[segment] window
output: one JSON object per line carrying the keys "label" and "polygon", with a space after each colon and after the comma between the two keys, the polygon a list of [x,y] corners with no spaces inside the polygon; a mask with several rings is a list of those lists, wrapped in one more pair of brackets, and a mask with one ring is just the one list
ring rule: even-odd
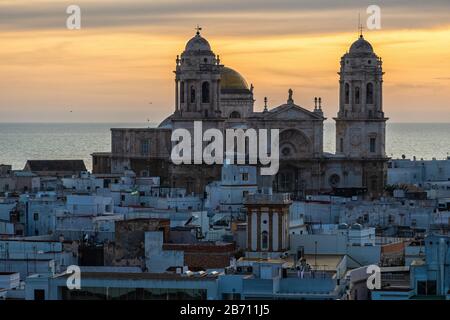
{"label": "window", "polygon": [[436,280],[428,280],[426,281],[417,281],[417,295],[436,295],[437,293],[437,291]]}
{"label": "window", "polygon": [[345,104],[349,104],[350,103],[349,99],[350,101],[350,87],[348,83],[346,83],[345,86]]}
{"label": "window", "polygon": [[267,250],[268,248],[268,233],[267,231],[263,231],[262,234],[262,248],[263,250]]}
{"label": "window", "polygon": [[39,289],[35,289],[34,292],[34,300],[36,301],[40,301],[45,300],[45,290]]}
{"label": "window", "polygon": [[202,87],[202,103],[209,103],[210,101],[210,84],[207,82],[203,82]]}
{"label": "window", "polygon": [[282,155],[285,156],[290,156],[291,152],[291,149],[288,147],[286,147],[282,149]]}
{"label": "window", "polygon": [[150,141],[148,140],[142,140],[141,143],[141,151],[140,149],[141,155],[148,155],[150,150]]}
{"label": "window", "polygon": [[196,99],[196,91],[194,86],[191,86],[190,93],[190,101],[191,103],[195,103]]}
{"label": "window", "polygon": [[340,138],[340,152],[343,153],[344,151],[344,142],[343,138]]}
{"label": "window", "polygon": [[33,219],[34,221],[38,221],[39,219],[39,213],[34,213],[33,215]]}
{"label": "window", "polygon": [[242,181],[248,181],[249,180],[249,176],[248,173],[242,173]]}
{"label": "window", "polygon": [[189,192],[189,194],[193,192],[194,190],[194,182],[193,180],[190,180],[186,181],[186,190],[188,194]]}
{"label": "window", "polygon": [[360,104],[360,89],[359,87],[355,87],[355,104]]}
{"label": "window", "polygon": [[250,191],[243,191],[242,195],[244,199],[245,198],[248,196],[249,192]]}
{"label": "window", "polygon": [[334,188],[338,186],[340,182],[340,178],[339,175],[335,174],[334,174],[330,176],[329,181],[330,186]]}
{"label": "window", "polygon": [[241,116],[239,112],[235,111],[234,111],[230,114],[230,118],[233,119],[237,119],[241,118]]}
{"label": "window", "polygon": [[183,80],[180,84],[180,99],[181,103],[184,103],[185,101],[185,84]]}
{"label": "window", "polygon": [[279,191],[291,191],[291,182],[292,184],[291,175],[288,173],[281,173],[280,176],[280,184],[281,190]]}
{"label": "window", "polygon": [[368,104],[372,104],[374,103],[373,90],[373,85],[372,83],[368,83],[367,85],[366,94],[366,103]]}
{"label": "window", "polygon": [[377,184],[378,186],[377,179],[376,177],[372,177],[371,180],[371,189],[373,190],[377,190]]}
{"label": "window", "polygon": [[370,138],[370,151],[371,153],[375,153],[376,151],[376,138]]}

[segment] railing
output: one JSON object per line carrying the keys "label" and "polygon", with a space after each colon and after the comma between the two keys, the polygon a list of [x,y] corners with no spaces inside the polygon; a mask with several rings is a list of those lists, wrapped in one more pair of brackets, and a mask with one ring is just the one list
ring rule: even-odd
{"label": "railing", "polygon": [[249,204],[287,204],[291,203],[290,194],[286,193],[282,193],[284,194],[252,194],[248,195],[244,201],[244,203]]}

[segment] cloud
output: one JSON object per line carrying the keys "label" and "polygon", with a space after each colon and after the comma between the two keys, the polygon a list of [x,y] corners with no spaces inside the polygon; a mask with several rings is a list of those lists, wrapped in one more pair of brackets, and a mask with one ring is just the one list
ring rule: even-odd
{"label": "cloud", "polygon": [[[249,34],[281,34],[321,32],[337,32],[356,29],[358,12],[364,17],[367,6],[373,4],[373,1],[349,0],[345,1],[325,0],[229,0],[223,1],[213,0],[157,0],[147,1],[141,0],[119,1],[110,0],[106,1],[80,0],[76,2],[81,6],[83,28],[146,28],[147,33],[152,31],[170,33],[179,28],[192,28],[198,22],[223,33],[233,35],[242,33]],[[3,30],[29,30],[64,29],[67,16],[65,11],[68,4],[66,1],[7,1],[0,4],[0,25]],[[412,28],[442,25],[448,23],[448,11],[450,5],[448,0],[395,0],[393,1],[379,1],[382,11],[382,28]]]}

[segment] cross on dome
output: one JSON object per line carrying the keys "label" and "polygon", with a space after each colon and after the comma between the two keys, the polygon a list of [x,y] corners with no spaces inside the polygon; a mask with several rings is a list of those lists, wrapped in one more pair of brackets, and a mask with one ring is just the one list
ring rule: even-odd
{"label": "cross on dome", "polygon": [[200,31],[202,30],[202,26],[201,28],[198,24],[196,28],[195,28],[197,36],[198,35],[200,35]]}

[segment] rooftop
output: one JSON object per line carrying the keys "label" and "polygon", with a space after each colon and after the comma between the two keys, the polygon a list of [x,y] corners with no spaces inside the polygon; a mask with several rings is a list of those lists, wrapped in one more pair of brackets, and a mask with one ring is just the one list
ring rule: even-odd
{"label": "rooftop", "polygon": [[25,166],[24,171],[40,172],[45,171],[70,171],[68,172],[77,171],[87,171],[83,160],[28,160]]}
{"label": "rooftop", "polygon": [[[185,274],[169,273],[149,273],[143,272],[139,273],[135,272],[83,272],[83,279],[115,280],[188,280],[201,280],[214,281],[218,278],[218,274],[201,273],[193,273],[190,275]],[[63,273],[54,276],[54,278],[67,278],[70,274]]]}
{"label": "rooftop", "polygon": [[286,193],[282,193],[284,194],[252,194],[248,195],[244,201],[245,204],[280,204],[284,205],[291,204],[292,202],[290,198],[290,195]]}

